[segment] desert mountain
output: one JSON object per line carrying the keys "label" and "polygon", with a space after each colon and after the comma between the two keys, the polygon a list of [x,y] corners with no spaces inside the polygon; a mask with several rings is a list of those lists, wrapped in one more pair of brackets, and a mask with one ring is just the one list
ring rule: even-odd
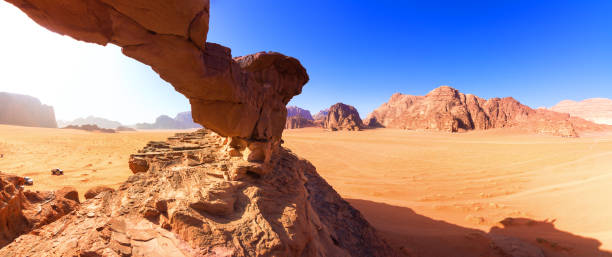
{"label": "desert mountain", "polygon": [[290,117],[299,116],[311,121],[314,120],[309,110],[307,110],[300,108],[296,106],[288,106],[287,109],[287,117]]}
{"label": "desert mountain", "polygon": [[166,115],[159,116],[153,124],[147,123],[141,123],[134,125],[138,129],[184,129],[201,128],[202,126],[194,122],[191,116],[191,112],[181,112],[176,115],[174,119]]}
{"label": "desert mountain", "polygon": [[47,105],[43,105],[38,99],[30,96],[0,92],[0,124],[4,124],[24,126],[56,128],[57,126],[53,107]]}
{"label": "desert mountain", "polygon": [[331,106],[323,124],[325,128],[329,129],[333,131],[338,130],[360,130],[365,127],[361,119],[357,110],[352,106],[341,103],[336,104]]}
{"label": "desert mountain", "polygon": [[121,126],[122,126],[122,124],[116,121],[114,121],[103,118],[93,116],[89,116],[85,118],[78,118],[72,121],[64,121],[58,120],[58,126],[60,127],[64,127],[72,125],[74,126],[89,125],[95,125],[99,127],[99,128],[108,129],[115,129]]}
{"label": "desert mountain", "polygon": [[313,116],[314,120],[324,120],[327,116],[329,112],[329,107],[328,109],[322,110],[318,112],[318,113]]}
{"label": "desert mountain", "polygon": [[311,115],[310,111],[294,106],[288,106],[287,109],[287,118],[286,122],[285,129],[295,129],[300,128],[311,127],[315,126],[314,124],[314,120]]}
{"label": "desert mountain", "polygon": [[385,103],[371,113],[366,119],[366,124],[372,127],[380,126],[393,128],[412,129],[428,129],[453,132],[472,130],[483,130],[495,128],[516,128],[542,134],[547,134],[568,137],[578,137],[578,131],[602,130],[603,127],[579,118],[572,118],[568,115],[542,109],[535,110],[510,97],[502,98],[493,98],[486,100],[471,94],[464,94],[453,88],[446,86],[440,86],[424,96],[405,95],[397,93],[391,96],[389,102]]}
{"label": "desert mountain", "polygon": [[604,98],[592,98],[577,102],[570,100],[565,100],[560,102],[556,105],[550,108],[550,110],[562,113],[567,113],[574,117],[577,117],[600,124],[612,125],[612,99]]}
{"label": "desert mountain", "polygon": [[26,13],[40,25],[82,41],[104,45],[111,43],[120,46],[124,54],[148,65],[190,101],[195,121],[208,128],[192,134],[180,134],[164,142],[153,142],[130,160],[130,166],[135,173],[114,192],[104,191],[80,204],[75,211],[31,233],[22,235],[0,250],[0,256],[396,256],[358,211],[341,198],[317,173],[313,166],[281,146],[281,136],[286,124],[287,104],[309,80],[306,70],[297,59],[273,52],[264,52],[233,58],[228,47],[206,42],[210,10],[209,1],[166,1],[156,0],[123,2],[119,1],[89,1],[7,0]]}

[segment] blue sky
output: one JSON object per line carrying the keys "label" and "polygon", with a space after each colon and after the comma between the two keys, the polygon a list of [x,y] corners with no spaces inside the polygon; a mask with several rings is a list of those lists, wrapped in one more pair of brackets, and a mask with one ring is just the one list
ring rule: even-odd
{"label": "blue sky", "polygon": [[[307,69],[311,79],[301,94],[290,103],[316,112],[337,102],[354,105],[363,117],[384,102],[395,92],[422,95],[439,85],[449,85],[467,93],[472,93],[485,98],[511,96],[532,107],[551,106],[564,99],[580,100],[593,97],[612,97],[612,1],[508,1],[502,0],[480,1],[358,1],[339,0],[333,1],[211,0],[211,29],[207,40],[231,47],[235,56],[271,50],[298,58]],[[132,111],[109,113],[102,116],[123,115],[119,120],[126,123],[149,120],[160,114],[173,114],[188,108],[188,102],[179,94],[175,93],[147,67],[121,56],[118,49],[106,47],[105,52],[84,59],[78,66],[84,70],[90,70],[91,62],[103,62],[93,67],[104,72],[115,72],[111,82],[122,88],[131,87],[131,94],[124,94],[115,101],[118,107],[131,102]],[[0,79],[0,91],[7,84]],[[56,82],[47,78],[47,87]],[[109,62],[114,70],[106,70]],[[77,83],[87,83],[85,78]]]}

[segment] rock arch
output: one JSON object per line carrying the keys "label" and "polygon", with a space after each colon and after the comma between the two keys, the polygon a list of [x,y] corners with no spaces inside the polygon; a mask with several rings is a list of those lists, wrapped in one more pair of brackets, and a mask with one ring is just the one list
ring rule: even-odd
{"label": "rock arch", "polygon": [[123,54],[148,65],[179,92],[190,100],[194,121],[224,136],[240,141],[232,145],[241,145],[255,154],[246,154],[245,159],[258,162],[266,162],[272,150],[279,144],[286,118],[286,105],[292,97],[298,94],[309,79],[305,69],[297,59],[273,52],[262,52],[242,57],[232,58],[230,49],[218,44],[206,42],[209,25],[210,0],[132,0],[128,1],[116,0],[5,0],[20,9],[36,22],[50,30],[82,41],[104,45],[111,43],[121,47]]}

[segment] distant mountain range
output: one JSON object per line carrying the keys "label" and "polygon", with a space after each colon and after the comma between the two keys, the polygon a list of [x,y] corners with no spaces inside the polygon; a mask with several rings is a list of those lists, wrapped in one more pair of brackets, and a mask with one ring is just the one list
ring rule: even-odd
{"label": "distant mountain range", "polygon": [[159,116],[154,123],[139,123],[134,126],[137,129],[183,129],[202,128],[202,126],[194,122],[193,121],[192,116],[190,111],[184,112],[179,113],[173,118],[166,115]]}
{"label": "distant mountain range", "polygon": [[612,125],[612,99],[604,98],[591,98],[579,102],[571,100],[565,100],[560,102],[556,105],[548,109],[553,111],[570,114],[571,116],[583,118],[590,121],[597,123],[602,124]]}
{"label": "distant mountain range", "polygon": [[97,127],[105,129],[115,129],[121,126],[122,126],[122,124],[116,121],[114,121],[103,118],[93,116],[89,116],[85,118],[78,118],[72,121],[68,121],[58,120],[57,122],[59,127],[62,128],[68,126],[94,125],[97,125]]}
{"label": "distant mountain range", "polygon": [[32,96],[0,92],[0,124],[4,124],[24,126],[39,127],[56,128],[57,124],[53,107],[47,105],[43,105],[40,100]]}

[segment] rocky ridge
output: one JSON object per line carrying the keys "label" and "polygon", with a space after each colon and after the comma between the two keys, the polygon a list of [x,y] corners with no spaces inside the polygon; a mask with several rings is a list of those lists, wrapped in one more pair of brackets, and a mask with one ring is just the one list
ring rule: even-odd
{"label": "rocky ridge", "polygon": [[299,158],[282,146],[272,160],[274,170],[262,174],[256,166],[244,166],[244,161],[237,151],[231,151],[230,140],[207,129],[192,133],[180,133],[164,142],[152,142],[130,158],[130,167],[135,174],[116,190],[100,190],[71,213],[33,233],[23,235],[0,251],[0,257],[10,253],[16,256],[392,256],[396,255],[361,215],[335,192],[317,173],[315,168],[308,162]]}
{"label": "rocky ridge", "polygon": [[53,107],[47,105],[43,105],[38,99],[30,96],[0,92],[0,124],[37,127],[57,128],[57,124]]}
{"label": "rocky ridge", "polygon": [[391,96],[389,102],[385,103],[368,115],[365,122],[369,127],[383,127],[407,129],[427,129],[452,132],[456,132],[472,130],[482,130],[498,128],[515,128],[541,134],[569,137],[577,137],[579,131],[601,130],[606,128],[579,118],[570,118],[569,115],[542,109],[533,109],[510,97],[502,98],[493,98],[486,100],[471,94],[464,94],[453,88],[447,86],[443,86],[433,90],[425,96],[404,95],[397,93]]}

